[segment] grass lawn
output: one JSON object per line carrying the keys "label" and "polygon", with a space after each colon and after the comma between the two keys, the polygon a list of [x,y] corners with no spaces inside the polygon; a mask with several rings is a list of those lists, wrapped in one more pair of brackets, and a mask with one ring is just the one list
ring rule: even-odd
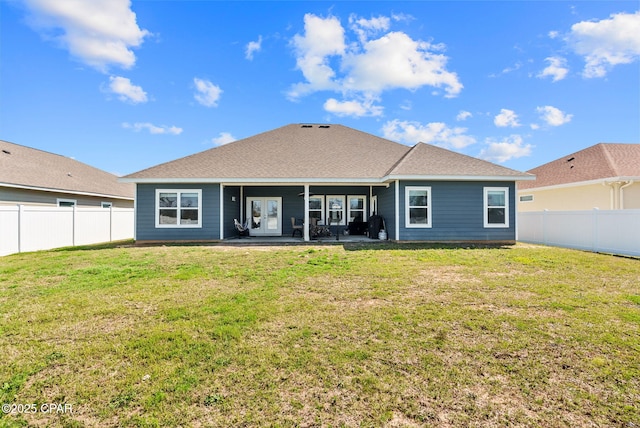
{"label": "grass lawn", "polygon": [[[520,245],[502,248],[478,248],[409,246],[346,246],[243,247],[108,247],[20,254],[0,258],[0,403],[12,404],[13,414],[0,414],[0,426],[282,426],[551,426],[640,427],[640,260],[552,248]],[[62,405],[53,411],[47,403]]]}

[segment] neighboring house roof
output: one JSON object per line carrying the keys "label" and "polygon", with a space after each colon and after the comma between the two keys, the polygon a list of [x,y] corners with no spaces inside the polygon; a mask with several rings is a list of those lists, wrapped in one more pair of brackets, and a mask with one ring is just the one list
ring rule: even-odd
{"label": "neighboring house roof", "polygon": [[423,178],[477,178],[532,179],[530,175],[423,143],[411,147],[340,125],[292,124],[143,170],[123,177],[122,181],[143,182],[171,181],[175,182],[216,181],[230,182],[271,181],[283,182],[378,181],[403,176],[419,176]]}
{"label": "neighboring house roof", "polygon": [[0,140],[0,186],[22,188],[36,190],[106,197],[133,200],[135,190],[132,184],[118,182],[118,177],[114,175],[67,157],[12,143]]}
{"label": "neighboring house roof", "polygon": [[519,190],[561,185],[573,183],[592,182],[596,180],[603,180],[640,179],[640,144],[625,144],[601,143],[563,157],[528,171],[536,176],[536,180],[520,184]]}

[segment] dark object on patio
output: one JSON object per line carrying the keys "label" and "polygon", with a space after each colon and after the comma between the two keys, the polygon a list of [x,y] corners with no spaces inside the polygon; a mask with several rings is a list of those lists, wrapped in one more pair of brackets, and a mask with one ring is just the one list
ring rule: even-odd
{"label": "dark object on patio", "polygon": [[349,222],[348,229],[350,235],[364,235],[366,234],[368,229],[368,225],[366,222],[358,221],[352,221],[354,222]]}
{"label": "dark object on patio", "polygon": [[378,239],[379,233],[383,226],[383,217],[376,215],[369,217],[368,224],[368,234],[371,239]]}
{"label": "dark object on patio", "polygon": [[238,237],[241,238],[244,236],[249,236],[249,233],[248,222],[243,225],[236,219],[234,219],[234,224],[236,229],[238,233]]}
{"label": "dark object on patio", "polygon": [[291,217],[292,233],[292,237],[294,237],[296,232],[298,232],[300,233],[300,237],[303,237],[303,225],[301,220],[300,223],[301,224],[296,224],[296,219],[295,217]]}

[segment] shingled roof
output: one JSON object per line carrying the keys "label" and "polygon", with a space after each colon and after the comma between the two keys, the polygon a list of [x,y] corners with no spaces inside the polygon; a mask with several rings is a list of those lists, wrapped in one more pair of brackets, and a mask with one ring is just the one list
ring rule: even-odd
{"label": "shingled roof", "polygon": [[519,189],[535,188],[608,179],[640,179],[640,144],[600,143],[527,171],[536,175],[536,180],[520,184]]}
{"label": "shingled roof", "polygon": [[130,200],[134,200],[134,186],[129,183],[119,183],[116,176],[70,158],[36,149],[0,140],[0,186],[18,187],[39,190],[117,198]]}
{"label": "shingled roof", "polygon": [[242,182],[271,180],[280,182],[325,181],[378,181],[401,176],[477,178],[498,177],[506,179],[531,179],[527,174],[426,144],[421,144],[411,147],[388,140],[341,125],[292,124],[143,170],[123,177],[124,181],[141,182],[166,181],[215,181]]}

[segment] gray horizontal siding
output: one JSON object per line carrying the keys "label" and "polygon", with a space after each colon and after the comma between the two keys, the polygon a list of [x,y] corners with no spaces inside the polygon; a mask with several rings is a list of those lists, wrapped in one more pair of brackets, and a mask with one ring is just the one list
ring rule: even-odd
{"label": "gray horizontal siding", "polygon": [[100,207],[102,202],[111,202],[113,207],[122,208],[133,208],[134,204],[133,200],[129,200],[104,197],[98,197],[68,193],[41,191],[29,189],[24,189],[4,187],[0,187],[0,205],[14,205],[18,204],[31,205],[36,205],[57,206],[57,199],[70,199],[76,201],[78,207]]}
{"label": "gray horizontal siding", "polygon": [[[400,205],[400,240],[453,241],[477,240],[482,241],[506,241],[515,240],[516,232],[516,218],[515,187],[513,182],[400,182]],[[405,228],[405,190],[406,186],[431,186],[432,228]],[[509,228],[484,228],[484,187],[509,187]]]}
{"label": "gray horizontal siding", "polygon": [[[220,189],[219,184],[137,184],[136,189],[136,240],[146,241],[151,240],[167,241],[194,240],[217,240],[220,236],[219,230],[220,218]],[[155,215],[156,203],[155,199],[156,189],[202,189],[201,211],[202,223],[202,228],[155,228]]]}

